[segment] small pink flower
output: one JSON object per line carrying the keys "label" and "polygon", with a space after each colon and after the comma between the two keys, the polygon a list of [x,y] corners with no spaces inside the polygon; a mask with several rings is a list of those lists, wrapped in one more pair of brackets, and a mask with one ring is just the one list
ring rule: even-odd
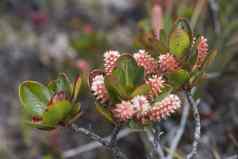
{"label": "small pink flower", "polygon": [[140,66],[144,68],[146,73],[148,74],[155,73],[158,71],[158,66],[157,61],[146,52],[144,51],[146,50],[139,50],[139,52],[134,54],[133,56],[135,59],[139,67]]}
{"label": "small pink flower", "polygon": [[94,96],[95,94],[96,99],[102,103],[105,103],[109,98],[109,96],[105,86],[104,79],[103,75],[98,75],[94,77],[92,81],[91,87],[91,91],[92,89]]}
{"label": "small pink flower", "polygon": [[107,51],[104,55],[104,66],[106,74],[106,75],[110,75],[112,72],[112,71],[116,65],[116,62],[119,57],[120,57],[120,53],[117,51]]}
{"label": "small pink flower", "polygon": [[179,108],[181,107],[181,101],[177,95],[173,95],[173,94],[164,98],[161,102],[155,103],[155,105],[153,106],[148,114],[148,118],[152,121],[161,121],[159,120],[164,119],[169,116],[173,113]]}
{"label": "small pink flower", "polygon": [[203,36],[201,36],[197,49],[197,58],[196,62],[194,66],[195,68],[199,67],[198,68],[202,66],[203,63],[207,56],[208,52],[208,48],[207,39]]}
{"label": "small pink flower", "polygon": [[149,111],[151,107],[150,103],[149,102],[145,96],[137,96],[135,97],[131,100],[131,101],[134,109],[136,113],[135,114],[135,118],[142,123],[146,123],[145,122],[147,119],[147,114]]}
{"label": "small pink flower", "polygon": [[172,72],[176,71],[179,67],[179,64],[176,59],[172,54],[168,53],[167,54],[163,54],[159,56],[159,66],[161,71],[165,73],[166,72]]}
{"label": "small pink flower", "polygon": [[132,118],[132,117],[135,113],[135,111],[131,103],[126,101],[122,101],[121,103],[117,104],[116,105],[114,109],[112,111],[113,115],[118,121],[123,122],[124,122]]}
{"label": "small pink flower", "polygon": [[161,90],[164,86],[165,81],[161,78],[163,77],[157,75],[153,75],[152,77],[147,80],[146,79],[146,84],[148,84],[151,88],[151,94],[154,96],[158,95],[161,91]]}

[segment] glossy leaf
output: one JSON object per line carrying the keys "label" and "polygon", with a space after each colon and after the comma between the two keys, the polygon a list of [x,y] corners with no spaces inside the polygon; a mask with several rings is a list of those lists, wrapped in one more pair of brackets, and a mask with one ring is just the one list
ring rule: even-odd
{"label": "glossy leaf", "polygon": [[[137,86],[141,84],[144,79],[144,72],[143,68],[138,66],[136,62],[132,56],[125,54],[121,56],[120,57],[117,61],[117,69],[120,69],[121,74],[118,77],[123,84],[125,88],[127,91],[131,91],[135,89],[135,86]],[[113,70],[113,75],[117,76],[117,71],[115,74]]]}
{"label": "glossy leaf", "polygon": [[49,82],[47,86],[52,95],[55,94],[55,93],[57,90],[56,80],[53,80]]}
{"label": "glossy leaf", "polygon": [[32,116],[42,116],[43,113],[47,106],[48,102],[50,99],[51,95],[47,87],[37,82],[33,81],[26,81],[19,85],[19,95],[20,101],[27,113],[28,113]]}
{"label": "glossy leaf", "polygon": [[53,126],[61,122],[68,116],[72,109],[72,106],[70,102],[66,100],[62,100],[64,101],[60,101],[54,104],[48,106],[48,109],[44,112],[43,117],[43,123],[48,125],[52,125]]}
{"label": "glossy leaf", "polygon": [[169,74],[168,74],[167,78],[168,76],[168,80],[172,85],[173,86],[177,89],[178,88],[183,85],[183,84],[189,80],[189,73],[185,70],[182,69],[178,70]]}
{"label": "glossy leaf", "polygon": [[205,60],[203,66],[202,64],[202,69],[205,69],[212,63],[216,56],[218,52],[218,50],[216,49],[214,50],[208,54]]}
{"label": "glossy leaf", "polygon": [[109,76],[105,76],[105,84],[110,96],[114,102],[117,102],[121,100],[125,100],[129,99],[132,92],[142,83],[143,83],[144,77],[144,71],[141,67],[137,66],[137,64],[133,57],[129,55],[125,54],[121,56],[120,57],[117,62],[116,68],[114,68],[111,75]]}
{"label": "glossy leaf", "polygon": [[76,102],[77,101],[81,86],[82,82],[82,80],[79,75],[78,78],[77,76],[74,82],[72,98],[73,102]]}
{"label": "glossy leaf", "polygon": [[198,70],[199,69],[195,70],[191,73],[191,76],[189,80],[189,84],[192,86],[196,85],[202,78],[204,74],[204,71]]}
{"label": "glossy leaf", "polygon": [[189,48],[191,43],[190,38],[188,33],[182,29],[178,28],[176,28],[176,30],[175,28],[171,34],[170,33],[169,44],[169,49],[170,53],[174,54],[176,57],[181,58],[183,57],[188,50]]}
{"label": "glossy leaf", "polygon": [[163,88],[161,94],[160,92],[159,96],[156,97],[154,101],[154,103],[159,102],[169,95],[169,93],[170,95],[173,90],[174,89],[170,86],[166,86],[168,87]]}
{"label": "glossy leaf", "polygon": [[112,101],[115,102],[117,102],[123,99],[126,99],[128,95],[128,92],[126,92],[125,88],[124,88],[122,83],[120,83],[120,79],[114,76],[115,75],[111,75],[109,76],[105,76],[105,85],[110,96]]}
{"label": "glossy leaf", "polygon": [[139,95],[143,95],[147,94],[150,90],[150,89],[149,85],[145,84],[144,84],[140,86],[135,89],[131,95],[131,99],[132,98]]}
{"label": "glossy leaf", "polygon": [[[194,44],[193,45],[193,46],[190,50],[190,54],[186,57],[188,58],[185,58],[184,62],[186,67],[191,70],[192,70],[192,68],[196,62],[197,58],[197,47],[199,43],[199,40],[196,40]],[[199,37],[195,39],[200,39]]]}
{"label": "glossy leaf", "polygon": [[105,116],[105,120],[106,118],[109,122],[114,123],[116,122],[113,120],[112,114],[109,110],[108,112],[108,109],[104,108],[102,105],[96,104],[96,111],[100,113],[104,118]]}
{"label": "glossy leaf", "polygon": [[56,80],[57,93],[58,92],[63,91],[68,93],[70,95],[72,93],[72,89],[73,89],[70,81],[66,74],[62,73],[63,74],[60,74]]}
{"label": "glossy leaf", "polygon": [[190,41],[191,43],[193,39],[193,35],[191,27],[188,21],[184,18],[178,18],[175,23],[175,27],[183,30],[188,33]]}
{"label": "glossy leaf", "polygon": [[78,119],[82,114],[80,113],[81,107],[80,103],[77,103],[73,105],[72,108],[71,113],[70,111],[69,116],[66,116],[68,117],[64,120],[64,124],[68,124],[72,123]]}

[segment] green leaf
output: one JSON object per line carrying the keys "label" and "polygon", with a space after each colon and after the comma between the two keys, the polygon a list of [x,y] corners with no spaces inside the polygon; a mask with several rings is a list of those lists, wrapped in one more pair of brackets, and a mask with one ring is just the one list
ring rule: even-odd
{"label": "green leaf", "polygon": [[120,71],[118,71],[115,69],[116,72],[113,70],[112,74],[118,78],[122,83],[126,90],[130,92],[134,90],[136,86],[140,85],[144,79],[144,71],[142,67],[138,67],[138,66],[134,58],[130,55],[125,54],[121,56],[120,57],[117,61],[117,69],[120,69],[121,74],[116,74]]}
{"label": "green leaf", "polygon": [[190,41],[191,43],[193,39],[193,35],[191,27],[188,21],[189,20],[187,20],[184,18],[178,18],[175,23],[175,27],[183,30],[188,33]]}
{"label": "green leaf", "polygon": [[176,88],[176,89],[180,87],[186,82],[189,80],[189,74],[186,70],[180,69],[180,70],[170,73],[167,75],[169,82],[170,83],[172,83],[170,84]]}
{"label": "green leaf", "polygon": [[102,115],[104,118],[105,116],[105,120],[106,119],[110,122],[115,124],[115,121],[113,119],[112,113],[105,108],[101,105],[100,106],[97,102],[96,107],[96,111]]}
{"label": "green leaf", "polygon": [[64,123],[67,124],[73,123],[75,121],[83,114],[80,113],[81,107],[80,103],[77,103],[72,106],[72,110],[71,111],[67,117],[66,119],[65,117]]}
{"label": "green leaf", "polygon": [[121,100],[125,100],[129,99],[132,92],[139,86],[143,83],[144,77],[144,71],[142,67],[138,67],[136,63],[136,62],[132,56],[125,54],[121,56],[120,57],[117,62],[116,68],[114,68],[111,75],[107,76],[105,76],[105,84],[110,96],[113,100],[115,102],[117,102]]}
{"label": "green leaf", "polygon": [[[197,57],[197,47],[199,43],[199,40],[196,40],[195,43],[191,49],[190,48],[190,53],[184,61],[186,68],[191,70],[195,63],[196,63]],[[195,39],[200,39],[200,37],[199,37]]]}
{"label": "green leaf", "polygon": [[52,95],[56,93],[57,89],[56,81],[54,80],[51,81],[47,83],[49,84],[47,86]]}
{"label": "green leaf", "polygon": [[82,82],[82,80],[79,75],[78,78],[77,76],[74,82],[73,91],[73,102],[76,102],[78,98],[81,86]]}
{"label": "green leaf", "polygon": [[41,123],[34,123],[30,121],[25,121],[25,123],[29,126],[33,128],[35,128],[43,130],[51,130],[55,129],[55,126],[53,126]]}
{"label": "green leaf", "polygon": [[169,95],[170,95],[173,90],[174,89],[170,86],[166,86],[168,87],[163,88],[161,93],[160,94],[160,95],[155,98],[154,103],[159,102]]}
{"label": "green leaf", "polygon": [[160,54],[164,54],[169,52],[169,50],[167,46],[166,41],[155,40],[153,44],[154,48],[154,52],[155,50],[158,56],[158,52]]}
{"label": "green leaf", "polygon": [[66,74],[62,73],[61,73],[56,80],[57,93],[58,92],[63,91],[68,93],[68,95],[71,95],[73,89],[70,81]]}
{"label": "green leaf", "polygon": [[128,95],[122,84],[119,81],[119,79],[112,75],[109,76],[105,76],[105,81],[104,79],[105,85],[109,94],[111,100],[116,103],[117,102],[118,102],[123,99],[126,99]]}
{"label": "green leaf", "polygon": [[183,57],[190,47],[191,43],[190,38],[188,33],[182,29],[178,28],[175,28],[171,34],[170,33],[169,43],[169,47],[170,53],[174,54],[176,57],[181,58]]}
{"label": "green leaf", "polygon": [[208,54],[205,60],[203,66],[202,64],[202,69],[205,69],[212,63],[216,56],[218,52],[217,48],[216,50],[215,48],[213,51]]}
{"label": "green leaf", "polygon": [[195,70],[192,72],[190,76],[191,76],[189,80],[189,84],[192,86],[196,85],[202,78],[205,72],[201,70],[197,69],[198,70]]}
{"label": "green leaf", "polygon": [[139,95],[143,95],[147,94],[150,90],[150,89],[149,85],[145,84],[144,84],[140,86],[135,89],[131,95],[131,99],[132,98]]}
{"label": "green leaf", "polygon": [[19,95],[20,101],[27,113],[28,113],[32,116],[42,116],[47,106],[48,102],[50,99],[51,95],[47,87],[46,87],[40,83],[39,83],[35,81],[26,81],[19,85]]}
{"label": "green leaf", "polygon": [[72,106],[70,102],[66,100],[62,100],[64,101],[60,101],[48,106],[48,109],[44,112],[43,117],[43,123],[47,125],[52,125],[52,126],[56,125],[61,122],[68,116],[72,109]]}
{"label": "green leaf", "polygon": [[156,36],[155,36],[153,32],[146,32],[144,33],[140,33],[140,35],[135,39],[135,43],[136,47],[141,49],[142,48],[143,48],[148,51],[149,51],[153,54],[156,55],[160,54],[164,54],[168,52],[169,50],[167,46],[167,41],[158,40]]}

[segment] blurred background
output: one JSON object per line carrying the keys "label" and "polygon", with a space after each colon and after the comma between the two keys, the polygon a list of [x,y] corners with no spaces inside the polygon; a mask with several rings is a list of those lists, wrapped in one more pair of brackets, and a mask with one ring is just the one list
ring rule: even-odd
{"label": "blurred background", "polygon": [[[109,49],[115,49],[121,52],[135,52],[139,47],[136,40],[140,34],[141,28],[146,29],[162,23],[160,17],[163,17],[164,28],[169,29],[176,18],[182,16],[187,18],[196,32],[202,33],[208,38],[209,48],[218,48],[219,53],[214,63],[209,69],[208,80],[200,86],[198,96],[202,98],[199,107],[202,123],[202,134],[199,149],[199,158],[210,159],[238,159],[238,149],[238,18],[238,0],[232,0],[159,0],[156,4],[163,12],[157,13],[152,11],[153,5],[152,1],[135,0],[13,0],[0,0],[0,159],[77,159],[106,159],[112,158],[111,153],[102,147],[89,151],[74,153],[77,148],[91,142],[88,138],[79,134],[75,134],[70,130],[60,128],[50,132],[46,132],[29,128],[24,123],[24,117],[18,99],[18,85],[21,81],[30,79],[45,82],[56,77],[58,72],[66,72],[73,78],[79,71],[85,78],[91,69],[102,66],[102,54]],[[85,82],[82,98],[84,117],[78,123],[96,132],[102,136],[109,136],[113,127],[95,112],[93,98],[88,92]],[[118,143],[129,158],[146,159],[149,150],[145,135],[141,133],[131,133],[120,139]],[[162,132],[161,143],[167,152],[169,152],[167,145],[172,141],[179,124],[180,114],[161,123]],[[191,148],[193,128],[191,115],[185,131],[174,158],[183,158]],[[149,25],[151,21],[153,25]]]}

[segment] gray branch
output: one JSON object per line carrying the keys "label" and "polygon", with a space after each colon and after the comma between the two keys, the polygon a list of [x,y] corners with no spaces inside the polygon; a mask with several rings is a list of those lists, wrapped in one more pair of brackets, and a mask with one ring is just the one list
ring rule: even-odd
{"label": "gray branch", "polygon": [[154,136],[154,145],[155,149],[159,155],[160,157],[160,159],[164,159],[165,157],[163,150],[161,147],[160,143],[159,140],[160,142],[160,137],[162,133],[160,130],[160,129],[156,123],[155,128],[155,132],[153,136]]}
{"label": "gray branch", "polygon": [[188,92],[186,92],[186,94],[188,101],[190,105],[191,107],[192,105],[193,110],[193,114],[195,122],[194,141],[193,139],[192,150],[187,156],[187,159],[190,159],[197,158],[197,149],[201,133],[201,126],[200,117],[198,109],[198,102],[195,102],[192,97],[190,93]]}
{"label": "gray branch", "polygon": [[[79,155],[85,152],[92,151],[95,149],[102,147],[102,144],[101,144],[96,141],[93,141],[89,143],[72,149],[68,150],[63,153],[64,158],[68,158],[73,157],[77,155]],[[141,132],[141,130],[134,130],[127,128],[122,130],[121,130],[117,136],[117,139],[120,139],[129,135],[132,133],[139,132]],[[106,136],[108,137],[102,138],[108,142],[111,140],[111,136]]]}
{"label": "gray branch", "polygon": [[113,130],[111,137],[110,145],[116,145],[118,133],[119,133],[122,127],[120,126],[122,125],[116,125]]}
{"label": "gray branch", "polygon": [[170,146],[170,152],[167,158],[168,159],[172,159],[175,151],[176,151],[178,145],[184,132],[186,125],[188,117],[189,112],[189,108],[190,108],[188,104],[188,100],[186,100],[186,104],[185,102],[182,113],[182,117],[181,119],[179,128]]}
{"label": "gray branch", "polygon": [[118,146],[114,145],[111,145],[111,142],[108,141],[94,133],[84,128],[79,127],[75,124],[71,124],[71,127],[75,132],[84,134],[85,135],[91,139],[96,141],[107,148],[108,149],[112,151],[114,158],[119,159],[127,159],[126,155],[123,153],[121,151]]}

